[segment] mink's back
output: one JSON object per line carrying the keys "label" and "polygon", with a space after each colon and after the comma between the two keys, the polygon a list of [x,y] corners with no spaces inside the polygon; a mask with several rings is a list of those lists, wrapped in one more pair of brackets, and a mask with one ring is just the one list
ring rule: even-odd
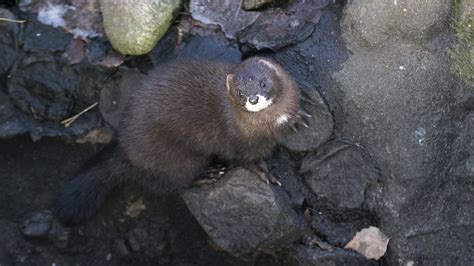
{"label": "mink's back", "polygon": [[180,167],[177,162],[183,163],[187,155],[191,154],[195,157],[205,157],[212,153],[226,153],[231,149],[229,141],[226,137],[229,131],[228,125],[231,120],[230,102],[226,92],[225,79],[233,65],[221,63],[200,61],[177,61],[158,68],[151,73],[137,90],[133,92],[127,109],[123,117],[119,132],[120,144],[132,163],[147,169],[168,173],[176,171],[179,175]]}

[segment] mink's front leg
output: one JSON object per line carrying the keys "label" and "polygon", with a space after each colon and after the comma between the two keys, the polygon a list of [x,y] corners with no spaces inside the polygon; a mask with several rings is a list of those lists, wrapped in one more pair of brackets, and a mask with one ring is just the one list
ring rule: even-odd
{"label": "mink's front leg", "polygon": [[268,184],[272,183],[277,185],[282,186],[281,182],[278,179],[278,178],[273,175],[268,168],[267,164],[263,159],[259,162],[251,164],[248,166],[248,170],[249,170],[257,175],[260,179]]}

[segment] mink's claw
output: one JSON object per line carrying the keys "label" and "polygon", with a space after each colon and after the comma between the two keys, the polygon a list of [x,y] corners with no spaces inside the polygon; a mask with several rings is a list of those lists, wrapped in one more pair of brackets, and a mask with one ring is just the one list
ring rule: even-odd
{"label": "mink's claw", "polygon": [[307,112],[304,108],[299,108],[298,110],[298,114],[304,116],[309,117],[307,118],[311,118],[313,116]]}
{"label": "mink's claw", "polygon": [[306,118],[298,114],[297,116],[299,124],[300,122],[304,127],[309,128],[309,124]]}
{"label": "mink's claw", "polygon": [[268,168],[268,167],[264,161],[262,161],[262,162],[250,165],[248,169],[257,175],[259,179],[268,184],[272,183],[278,185],[278,186],[282,186],[282,184],[276,176],[272,174]]}

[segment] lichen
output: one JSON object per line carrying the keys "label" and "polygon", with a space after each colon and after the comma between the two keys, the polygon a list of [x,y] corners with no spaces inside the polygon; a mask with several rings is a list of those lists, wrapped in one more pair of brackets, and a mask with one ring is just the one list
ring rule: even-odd
{"label": "lichen", "polygon": [[474,14],[472,5],[468,3],[471,0],[455,0],[453,7],[453,15],[452,26],[457,36],[457,43],[451,48],[452,66],[453,70],[464,80],[470,84],[474,84],[474,34],[473,30],[474,24]]}

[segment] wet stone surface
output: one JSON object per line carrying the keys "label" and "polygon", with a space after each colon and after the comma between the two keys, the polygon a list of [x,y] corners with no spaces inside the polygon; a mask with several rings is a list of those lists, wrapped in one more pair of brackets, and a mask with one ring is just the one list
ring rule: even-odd
{"label": "wet stone surface", "polygon": [[210,186],[187,191],[182,196],[190,210],[216,245],[235,256],[250,255],[256,250],[270,252],[283,249],[293,242],[298,241],[307,230],[304,220],[290,207],[288,195],[282,188],[264,183],[249,171],[242,169],[236,169],[227,173],[225,178]]}
{"label": "wet stone surface", "polygon": [[[72,40],[75,33],[64,27],[56,28],[37,22],[38,12],[45,1],[20,1],[22,13],[13,1],[0,1],[0,18],[27,20],[23,23],[0,22],[0,155],[0,265],[32,264],[53,265],[97,264],[128,265],[370,265],[375,263],[343,248],[360,229],[375,225],[391,238],[387,253],[379,263],[385,265],[468,265],[473,261],[471,245],[473,228],[474,118],[474,89],[452,70],[450,53],[457,33],[450,29],[449,17],[466,22],[466,13],[446,0],[426,2],[414,1],[243,1],[209,1],[191,0],[166,34],[149,54],[138,57],[124,57],[113,50],[106,36]],[[110,142],[129,94],[152,68],[168,60],[185,57],[220,60],[236,63],[254,54],[271,56],[289,72],[314,104],[302,104],[312,115],[308,128],[300,127],[298,133],[290,133],[269,159],[270,170],[281,179],[283,187],[265,184],[245,169],[229,170],[217,183],[192,189],[183,193],[183,198],[151,195],[134,186],[118,190],[95,219],[83,226],[71,228],[58,224],[49,212],[62,184],[103,146],[89,144]],[[84,18],[69,16],[66,22],[92,29],[102,24],[93,23],[94,6],[80,0],[51,0],[52,4],[73,4]],[[97,103],[95,107],[81,115],[67,128],[60,122]],[[46,135],[88,144],[68,144]],[[319,241],[307,242],[308,237]]]}

